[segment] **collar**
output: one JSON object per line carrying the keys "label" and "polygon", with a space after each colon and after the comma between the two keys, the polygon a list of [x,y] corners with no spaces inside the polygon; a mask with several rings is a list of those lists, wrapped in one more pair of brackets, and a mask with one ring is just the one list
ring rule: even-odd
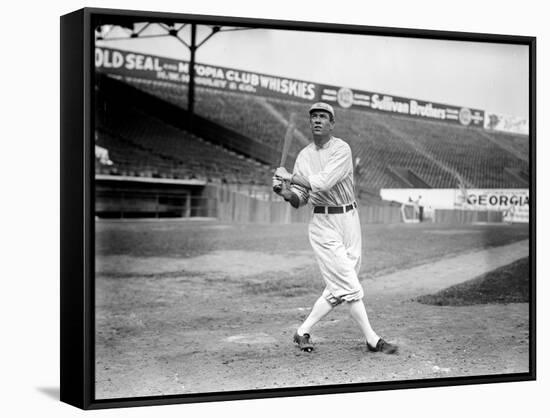
{"label": "collar", "polygon": [[313,145],[316,150],[327,149],[332,143],[334,138],[332,135],[327,142],[324,145],[319,147],[315,142],[316,141],[313,141]]}

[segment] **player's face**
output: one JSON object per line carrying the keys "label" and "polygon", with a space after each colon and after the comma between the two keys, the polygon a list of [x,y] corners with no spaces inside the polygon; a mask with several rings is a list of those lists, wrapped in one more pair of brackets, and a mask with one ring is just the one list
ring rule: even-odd
{"label": "player's face", "polygon": [[331,120],[331,116],[328,112],[320,110],[315,110],[310,113],[310,125],[313,135],[318,136],[323,136],[330,135],[334,127],[334,121]]}

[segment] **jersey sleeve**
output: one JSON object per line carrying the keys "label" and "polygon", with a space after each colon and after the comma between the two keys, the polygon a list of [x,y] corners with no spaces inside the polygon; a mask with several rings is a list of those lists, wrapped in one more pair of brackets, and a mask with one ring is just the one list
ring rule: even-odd
{"label": "jersey sleeve", "polygon": [[[295,184],[291,184],[290,190],[298,196],[300,204],[299,206],[303,206],[306,205],[309,199],[309,190],[302,186]],[[305,174],[301,167],[303,163],[302,161],[303,157],[303,153],[300,153],[297,158],[294,167],[293,174],[298,174],[305,177]]]}
{"label": "jersey sleeve", "polygon": [[330,156],[326,166],[318,173],[308,177],[313,192],[320,192],[327,191],[333,187],[337,183],[345,178],[353,168],[351,150],[346,143],[341,143],[334,150]]}

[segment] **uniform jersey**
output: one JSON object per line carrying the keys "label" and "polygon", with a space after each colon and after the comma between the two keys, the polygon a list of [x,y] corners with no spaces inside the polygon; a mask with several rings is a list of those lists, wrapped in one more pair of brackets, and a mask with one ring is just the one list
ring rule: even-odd
{"label": "uniform jersey", "polygon": [[311,191],[294,184],[291,188],[299,197],[302,205],[308,202],[314,206],[341,206],[349,204],[355,201],[353,179],[353,164],[351,150],[348,144],[341,139],[333,137],[319,149],[314,142],[305,147],[298,155],[293,172],[307,178],[311,185]]}

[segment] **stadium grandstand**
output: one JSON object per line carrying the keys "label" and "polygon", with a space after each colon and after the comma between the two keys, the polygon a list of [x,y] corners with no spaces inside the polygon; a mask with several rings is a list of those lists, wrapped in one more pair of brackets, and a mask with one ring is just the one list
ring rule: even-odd
{"label": "stadium grandstand", "polygon": [[[105,216],[147,216],[209,216],[215,209],[204,201],[219,199],[219,189],[243,192],[262,200],[277,200],[270,191],[272,173],[278,162],[283,137],[292,113],[304,116],[296,118],[296,126],[288,165],[290,169],[299,150],[309,142],[310,132],[306,115],[309,103],[290,98],[272,97],[197,86],[195,92],[194,115],[187,114],[188,85],[162,81],[97,74],[96,78],[96,146],[108,153],[108,159],[97,157],[95,166],[98,195],[97,212]],[[334,135],[343,138],[350,144],[356,163],[355,172],[358,194],[363,203],[374,206],[392,205],[380,198],[380,189],[446,189],[462,187],[484,189],[516,189],[529,187],[529,141],[527,136],[486,130],[475,127],[350,108],[336,107],[337,121]],[[136,209],[139,203],[126,205],[125,209],[117,208],[113,201],[139,192],[144,193],[157,193],[156,202],[145,211]],[[177,197],[175,185],[185,189],[184,197]],[[218,191],[204,191],[205,186],[216,186]],[[160,209],[162,201],[173,202]]]}

